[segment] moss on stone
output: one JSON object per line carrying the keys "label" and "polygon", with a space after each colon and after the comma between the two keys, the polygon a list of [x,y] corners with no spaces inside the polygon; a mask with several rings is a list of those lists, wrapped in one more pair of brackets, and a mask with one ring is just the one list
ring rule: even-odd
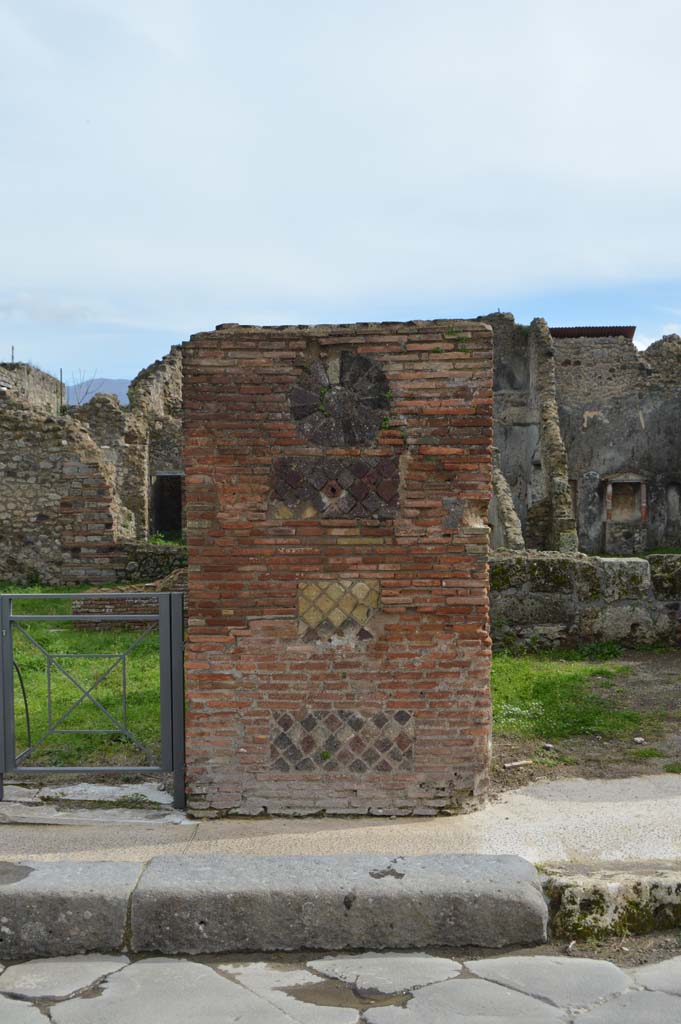
{"label": "moss on stone", "polygon": [[681,926],[681,885],[649,883],[643,880],[610,888],[607,883],[595,883],[587,887],[567,885],[557,878],[549,878],[545,886],[551,921],[551,931],[554,937],[580,941],[599,940],[614,936],[643,935],[656,931],[672,929]]}
{"label": "moss on stone", "polygon": [[570,558],[552,558],[550,559],[532,559],[529,569],[529,577],[534,589],[540,593],[553,592],[571,592],[574,584],[574,564]]}

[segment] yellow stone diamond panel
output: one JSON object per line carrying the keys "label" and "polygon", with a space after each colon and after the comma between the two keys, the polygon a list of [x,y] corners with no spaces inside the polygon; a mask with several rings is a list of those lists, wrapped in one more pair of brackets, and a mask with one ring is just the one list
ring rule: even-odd
{"label": "yellow stone diamond panel", "polygon": [[380,608],[380,584],[378,580],[357,580],[332,578],[300,583],[298,587],[298,634],[308,640],[325,639],[335,636],[352,636],[368,640],[372,635],[367,625]]}

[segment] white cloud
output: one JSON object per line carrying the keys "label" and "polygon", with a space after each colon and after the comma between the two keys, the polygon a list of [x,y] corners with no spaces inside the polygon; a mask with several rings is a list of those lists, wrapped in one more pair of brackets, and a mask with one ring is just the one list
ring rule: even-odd
{"label": "white cloud", "polygon": [[92,313],[86,306],[65,302],[54,301],[25,293],[5,299],[0,299],[0,318],[9,319],[24,319],[39,323],[69,323],[86,321],[92,319]]}
{"label": "white cloud", "polygon": [[236,0],[63,0],[5,0],[0,16],[0,54],[7,81],[0,98],[4,130],[0,160],[3,246],[0,271],[7,297],[3,315],[100,323],[185,331],[221,319],[264,320],[287,313],[308,321],[319,312],[337,318],[410,305],[424,313],[447,298],[450,312],[472,311],[485,296],[567,288],[621,287],[680,276],[681,140],[678,135],[678,39],[681,32],[681,8],[675,0],[621,0],[616,9],[602,0],[574,0],[569,6],[538,0],[422,0],[326,0],[252,0],[248,5]]}

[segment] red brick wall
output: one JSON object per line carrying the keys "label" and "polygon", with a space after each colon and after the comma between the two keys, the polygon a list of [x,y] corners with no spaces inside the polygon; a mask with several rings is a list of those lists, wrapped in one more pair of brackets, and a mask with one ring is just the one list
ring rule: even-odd
{"label": "red brick wall", "polygon": [[490,739],[487,509],[491,492],[492,390],[492,332],[484,323],[445,321],[306,327],[263,328],[229,325],[193,337],[185,348],[184,381],[189,591],[187,779],[190,807],[197,813],[433,814],[444,808],[471,806],[486,789]]}

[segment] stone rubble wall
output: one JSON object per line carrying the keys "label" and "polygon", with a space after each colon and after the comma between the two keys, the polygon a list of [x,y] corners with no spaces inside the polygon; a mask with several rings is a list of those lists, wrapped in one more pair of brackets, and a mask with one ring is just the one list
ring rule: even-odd
{"label": "stone rubble wall", "polygon": [[76,418],[85,423],[115,469],[117,495],[129,515],[125,533],[128,538],[143,542],[148,539],[150,531],[149,485],[154,476],[161,472],[182,473],[182,346],[174,346],[168,355],[141,372],[131,384],[128,392],[129,406],[123,407],[114,395],[97,395],[88,403],[71,411]]}
{"label": "stone rubble wall", "polygon": [[26,387],[0,391],[0,580],[22,584],[39,581],[51,585],[155,579],[187,563],[183,548],[146,544],[149,533],[149,493],[152,471],[182,472],[181,433],[181,349],[176,346],[171,353],[138,376],[129,407],[123,407],[114,395],[97,395],[82,406],[69,408],[58,415],[48,415],[44,409],[56,380],[21,364],[2,364],[0,381],[14,372],[16,380],[27,380]]}
{"label": "stone rubble wall", "polygon": [[624,644],[681,643],[681,555],[658,555],[647,558],[606,558],[545,552],[534,552],[522,555],[497,551],[491,559],[490,570],[492,635],[496,646],[546,648],[612,641]]}
{"label": "stone rubble wall", "polygon": [[494,549],[501,548],[515,550],[525,550],[525,545],[520,520],[515,508],[510,487],[500,467],[498,450],[495,448],[492,480],[493,486],[493,493],[490,509],[491,542]]}
{"label": "stone rubble wall", "polygon": [[157,417],[182,418],[182,345],[175,345],[163,359],[157,361],[140,372],[132,382],[128,390],[128,396],[131,408],[136,411],[143,411],[146,418]]}
{"label": "stone rubble wall", "polygon": [[546,547],[551,550],[566,551],[576,551],[578,547],[576,527],[569,484],[567,455],[561,431],[556,393],[556,381],[553,342],[545,320],[537,318],[531,323],[528,341],[536,367],[536,384],[541,418],[540,441],[546,498],[549,510],[549,524],[546,537]]}
{"label": "stone rubble wall", "polygon": [[133,543],[122,543],[117,546],[115,564],[115,579],[120,582],[143,582],[159,580],[178,570],[185,568],[188,560],[186,548],[180,545],[168,544]]}
{"label": "stone rubble wall", "polygon": [[56,416],[60,416],[66,401],[66,387],[60,383],[58,379],[34,366],[24,363],[0,363],[0,388],[7,388],[11,397],[16,401],[34,410]]}
{"label": "stone rubble wall", "polygon": [[0,398],[0,480],[3,484],[0,505],[0,578],[17,583],[41,581],[54,585],[112,579],[111,557],[115,542],[116,516],[113,473],[89,433],[73,419],[50,417],[22,406],[9,398]]}
{"label": "stone rubble wall", "polygon": [[580,405],[589,400],[598,407],[614,398],[629,397],[647,384],[653,372],[645,354],[637,349],[632,339],[622,336],[604,337],[552,338],[555,353],[556,379],[561,403],[568,405]]}

